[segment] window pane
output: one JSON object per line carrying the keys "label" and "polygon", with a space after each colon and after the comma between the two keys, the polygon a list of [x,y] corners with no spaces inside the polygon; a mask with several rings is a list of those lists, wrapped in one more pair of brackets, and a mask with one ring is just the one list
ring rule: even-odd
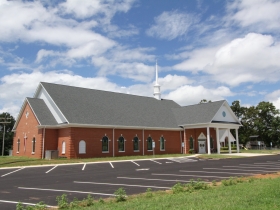
{"label": "window pane", "polygon": [[193,149],[194,148],[194,144],[193,139],[194,138],[190,137],[189,142],[190,149]]}
{"label": "window pane", "polygon": [[18,153],[20,149],[20,139],[18,139]]}
{"label": "window pane", "polygon": [[147,150],[152,150],[152,138],[150,137],[148,137],[147,142]]}
{"label": "window pane", "polygon": [[32,147],[32,151],[34,154],[35,150],[35,142],[36,142],[35,138],[33,138]]}
{"label": "window pane", "polygon": [[81,140],[79,143],[79,154],[85,154],[86,152],[86,145],[85,141]]}
{"label": "window pane", "polygon": [[104,152],[108,151],[108,137],[104,136],[102,139],[102,151],[106,151]]}
{"label": "window pane", "polygon": [[139,143],[138,145],[139,141],[138,137],[134,137],[133,144],[133,148],[135,151],[139,150]]}
{"label": "window pane", "polygon": [[119,137],[118,142],[118,147],[119,151],[124,151],[124,138],[123,137]]}
{"label": "window pane", "polygon": [[62,154],[65,154],[65,150],[66,144],[64,140],[62,143]]}
{"label": "window pane", "polygon": [[165,150],[165,141],[163,137],[161,137],[160,140],[160,150]]}

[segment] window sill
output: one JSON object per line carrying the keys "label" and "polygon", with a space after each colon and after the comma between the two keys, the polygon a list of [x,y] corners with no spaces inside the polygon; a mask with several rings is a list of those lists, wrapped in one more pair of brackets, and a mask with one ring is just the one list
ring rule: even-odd
{"label": "window sill", "polygon": [[154,150],[147,150],[148,152],[152,152]]}
{"label": "window sill", "polygon": [[102,151],[102,153],[109,153],[109,151]]}
{"label": "window sill", "polygon": [[122,153],[126,151],[117,151]]}
{"label": "window sill", "polygon": [[16,154],[19,154],[19,152],[16,152]]}
{"label": "window sill", "polygon": [[134,152],[140,152],[140,150],[134,150]]}
{"label": "window sill", "polygon": [[61,155],[65,155],[65,153],[61,153]]}
{"label": "window sill", "polygon": [[34,152],[30,153],[33,155],[36,153]]}

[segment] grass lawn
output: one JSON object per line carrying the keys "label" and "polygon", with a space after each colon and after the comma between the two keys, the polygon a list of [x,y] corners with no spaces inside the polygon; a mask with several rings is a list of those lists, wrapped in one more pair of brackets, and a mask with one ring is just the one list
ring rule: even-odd
{"label": "grass lawn", "polygon": [[192,192],[182,192],[174,194],[172,191],[161,191],[149,193],[147,192],[143,194],[135,196],[129,196],[126,201],[120,202],[116,202],[115,199],[110,199],[105,202],[101,202],[95,201],[93,205],[89,207],[83,207],[70,208],[73,209],[79,209],[88,210],[97,209],[108,210],[112,209],[116,210],[133,209],[151,209],[155,210],[160,209],[182,209],[186,210],[191,209],[200,210],[237,210],[241,209],[252,210],[265,210],[280,209],[280,178],[278,173],[278,178],[274,178],[256,179],[250,178],[241,183],[237,183],[227,186],[221,184],[217,186],[213,186],[205,190],[195,190]]}
{"label": "grass lawn", "polygon": [[0,157],[0,168],[3,167],[10,167],[23,166],[40,165],[57,164],[78,163],[79,163],[106,161],[131,160],[134,159],[136,160],[139,159],[162,158],[171,157],[180,157],[189,156],[189,154],[186,155],[182,154],[167,154],[165,155],[154,155],[156,156],[151,155],[147,156],[148,155],[142,156],[132,156],[114,157],[96,158],[76,159],[67,159],[65,158],[48,160],[42,159],[38,159],[25,157],[7,156]]}

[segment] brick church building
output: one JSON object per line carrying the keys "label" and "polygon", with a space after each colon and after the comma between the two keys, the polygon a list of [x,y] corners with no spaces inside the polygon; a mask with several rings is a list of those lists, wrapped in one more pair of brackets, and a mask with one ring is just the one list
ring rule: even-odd
{"label": "brick church building", "polygon": [[[36,90],[33,98],[26,98],[20,111],[14,127],[13,156],[23,156],[39,158],[45,158],[46,151],[57,151],[59,157],[78,158],[143,155],[162,154],[189,153],[190,150],[199,153],[210,153],[214,151],[220,154],[220,146],[227,144],[231,153],[231,143],[235,142],[239,153],[238,130],[241,124],[225,100],[186,106],[181,106],[171,100],[161,99],[160,88],[157,77],[157,67],[156,69],[156,81],[154,87],[154,98],[77,87],[41,82]],[[230,134],[230,129],[236,129],[236,139]]]}

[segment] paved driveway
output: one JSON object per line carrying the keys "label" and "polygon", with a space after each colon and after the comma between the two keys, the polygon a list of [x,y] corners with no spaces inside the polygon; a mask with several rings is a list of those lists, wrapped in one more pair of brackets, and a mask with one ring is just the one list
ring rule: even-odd
{"label": "paved driveway", "polygon": [[178,182],[187,183],[198,178],[206,182],[217,181],[236,176],[248,176],[256,174],[262,174],[280,171],[280,155],[273,155],[269,156],[261,156],[246,158],[211,160],[204,160],[193,157],[156,159],[112,162],[77,164],[47,166],[6,169],[0,169],[0,209],[14,209],[18,201],[29,204],[35,204],[43,200],[47,204],[52,206],[56,205],[56,196],[61,196],[64,192],[72,200],[75,196],[80,200],[90,194],[96,198],[114,196],[114,193],[118,188],[123,187],[128,195],[144,192],[149,188],[153,190],[164,190],[169,189]]}

